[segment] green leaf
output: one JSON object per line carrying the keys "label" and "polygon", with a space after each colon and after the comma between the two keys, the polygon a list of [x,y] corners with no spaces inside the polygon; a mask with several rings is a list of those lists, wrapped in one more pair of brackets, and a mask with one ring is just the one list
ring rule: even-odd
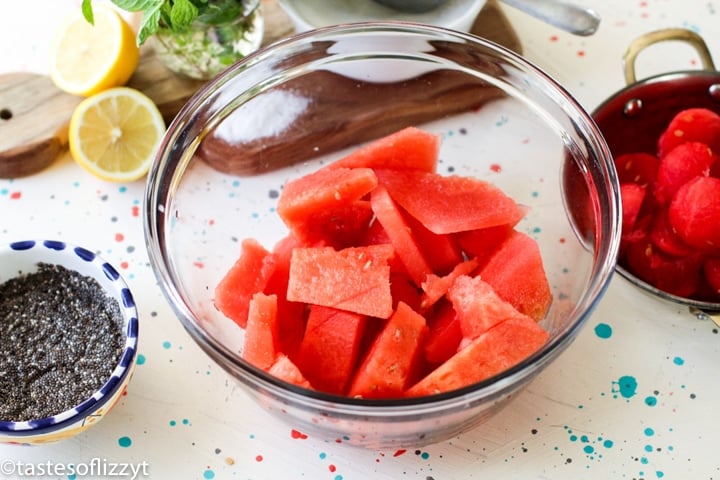
{"label": "green leaf", "polygon": [[81,6],[82,13],[87,22],[94,26],[94,17],[93,13],[91,0],[83,0]]}
{"label": "green leaf", "polygon": [[170,12],[171,28],[176,29],[181,29],[190,26],[198,15],[198,8],[189,0],[176,0],[172,7]]}
{"label": "green leaf", "polygon": [[142,45],[147,39],[158,31],[161,12],[162,3],[158,2],[153,9],[143,11],[143,16],[139,26],[137,40],[138,45]]}
{"label": "green leaf", "polygon": [[145,14],[149,12],[153,12],[167,0],[112,0],[112,2],[118,7],[129,12],[142,12]]}

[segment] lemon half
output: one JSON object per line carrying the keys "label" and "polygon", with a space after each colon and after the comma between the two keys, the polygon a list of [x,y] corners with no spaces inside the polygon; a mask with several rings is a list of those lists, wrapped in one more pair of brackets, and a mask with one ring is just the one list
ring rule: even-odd
{"label": "lemon half", "polygon": [[150,98],[138,90],[127,87],[115,87],[89,97],[82,101],[74,111],[69,124],[69,150],[74,160],[92,174],[104,180],[119,182],[128,182],[136,180],[147,174],[155,154],[165,132],[164,120],[158,108]]}
{"label": "lemon half", "polygon": [[139,60],[139,51],[134,32],[125,20],[111,7],[100,4],[94,7],[94,25],[87,22],[79,10],[66,18],[56,33],[50,49],[50,77],[57,87],[66,92],[81,96],[89,96],[111,87],[125,85],[137,67]]}

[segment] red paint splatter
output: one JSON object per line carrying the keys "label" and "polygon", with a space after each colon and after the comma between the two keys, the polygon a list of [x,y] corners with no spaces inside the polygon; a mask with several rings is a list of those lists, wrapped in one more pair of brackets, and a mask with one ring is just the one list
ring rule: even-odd
{"label": "red paint splatter", "polygon": [[123,269],[127,269],[129,267],[129,263],[126,261],[124,261],[120,263],[120,267]]}
{"label": "red paint splatter", "polygon": [[308,438],[309,437],[305,434],[297,430],[293,429],[291,431],[291,437],[294,439],[301,439],[303,440]]}
{"label": "red paint splatter", "polygon": [[16,200],[21,198],[21,192],[17,191],[16,192],[12,192],[10,195],[10,199]]}
{"label": "red paint splatter", "polygon": [[495,163],[490,165],[490,170],[493,172],[498,173],[502,171],[502,169],[501,165]]}
{"label": "red paint splatter", "polygon": [[263,457],[262,455],[258,454],[255,458],[256,462],[262,462],[264,458]]}
{"label": "red paint splatter", "polygon": [[124,235],[121,233],[116,233],[115,236],[115,240],[118,242],[122,242],[124,239]]}
{"label": "red paint splatter", "polygon": [[192,263],[194,266],[200,269],[203,269],[205,267],[204,263],[199,261],[196,261]]}
{"label": "red paint splatter", "polygon": [[559,241],[562,244],[566,243],[567,240],[565,239],[567,238],[561,237]]}
{"label": "red paint splatter", "polygon": [[393,455],[393,457],[398,457],[406,453],[408,451],[405,449],[398,449]]}
{"label": "red paint splatter", "polygon": [[557,42],[559,39],[560,38],[556,35],[552,35],[550,38],[550,41],[553,42]]}
{"label": "red paint splatter", "polygon": [[328,467],[329,471],[334,473],[337,469],[335,465],[331,464]]}
{"label": "red paint splatter", "polygon": [[139,217],[139,213],[140,211],[138,206],[133,206],[131,210],[131,213],[133,217]]}
{"label": "red paint splatter", "polygon": [[211,226],[215,224],[215,223],[214,219],[210,219],[209,221],[208,219],[208,225],[210,225]]}
{"label": "red paint splatter", "polygon": [[343,440],[340,438],[336,438],[335,442],[339,444],[339,443],[343,443]]}
{"label": "red paint splatter", "polygon": [[577,52],[577,56],[580,57],[584,57],[586,53],[584,50],[580,50]]}

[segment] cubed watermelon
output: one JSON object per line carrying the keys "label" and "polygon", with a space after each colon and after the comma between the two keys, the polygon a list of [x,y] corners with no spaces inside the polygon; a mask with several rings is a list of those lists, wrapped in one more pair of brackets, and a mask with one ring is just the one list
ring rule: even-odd
{"label": "cubed watermelon", "polygon": [[372,168],[414,169],[430,172],[435,171],[438,157],[440,142],[440,137],[436,135],[414,127],[408,127],[376,140],[354,151],[348,155],[328,165],[328,169],[365,167]]}
{"label": "cubed watermelon", "polygon": [[479,265],[484,265],[493,253],[514,231],[514,224],[505,224],[492,227],[471,230],[454,234],[457,243],[467,257],[477,259]]}
{"label": "cubed watermelon", "polygon": [[511,304],[522,313],[539,320],[545,317],[552,301],[552,293],[544,267],[539,247],[536,241],[528,235],[515,230],[494,252],[489,260],[480,270],[479,274],[482,279],[489,284],[500,297]]}
{"label": "cubed watermelon", "polygon": [[315,247],[295,248],[292,253],[287,296],[288,300],[336,308],[374,317],[387,318],[392,314],[392,298],[390,284],[390,268],[388,263],[394,254],[393,246],[385,244],[362,247],[351,247],[340,250],[336,250],[331,247]]}
{"label": "cubed watermelon", "polygon": [[353,204],[369,193],[377,184],[377,179],[373,170],[368,168],[340,168],[331,170],[323,169],[290,181],[285,184],[277,204],[277,212],[289,228],[298,230],[298,238],[312,237],[313,232],[304,233],[305,229],[314,226],[316,219],[327,222],[327,212],[336,212]]}
{"label": "cubed watermelon", "polygon": [[435,368],[450,358],[458,351],[462,338],[462,331],[456,311],[450,302],[446,301],[441,301],[435,305],[434,311],[429,314],[427,320],[429,328],[427,339],[423,345],[423,349],[426,363],[432,368]]}
{"label": "cubed watermelon", "polygon": [[426,280],[422,285],[424,292],[420,306],[423,310],[429,308],[444,296],[453,285],[458,277],[470,275],[477,267],[478,265],[477,259],[473,258],[457,264],[449,274],[441,277],[433,274],[429,275]]}
{"label": "cubed watermelon", "polygon": [[378,221],[384,229],[398,257],[415,283],[419,286],[424,282],[428,274],[433,272],[421,250],[416,237],[393,200],[384,187],[378,186],[371,194],[371,205]]}
{"label": "cubed watermelon", "polygon": [[427,333],[427,325],[424,317],[414,311],[408,306],[401,302],[380,333],[359,366],[348,393],[350,397],[365,398],[394,398],[402,396],[409,383],[419,371],[421,345]]}
{"label": "cubed watermelon", "polygon": [[297,355],[296,363],[303,375],[315,389],[329,393],[341,395],[346,393],[350,381],[359,357],[361,344],[367,321],[366,316],[355,313],[317,305],[312,305],[308,316],[306,330]]}
{"label": "cubed watermelon", "polygon": [[540,349],[547,341],[549,334],[533,320],[526,316],[519,316],[503,321],[476,339],[407,390],[405,396],[414,397],[437,394],[461,388],[490,378],[518,364]]}
{"label": "cubed watermelon", "polygon": [[223,277],[215,288],[214,304],[224,315],[234,321],[242,328],[246,328],[250,300],[254,294],[263,291],[272,275],[275,268],[275,262],[269,251],[262,246],[258,241],[252,238],[242,240],[240,256]]}
{"label": "cubed watermelon", "polygon": [[454,175],[448,176],[420,171],[402,170],[387,170],[377,169],[376,173],[379,181],[388,191],[393,200],[425,226],[429,230],[437,234],[445,234],[507,224],[515,224],[527,213],[527,208],[519,205],[510,197],[492,183],[475,178]]}
{"label": "cubed watermelon", "polygon": [[309,389],[314,389],[310,383],[303,375],[299,369],[289,357],[283,354],[279,354],[275,362],[268,371],[268,373],[283,381],[293,384],[297,386]]}
{"label": "cubed watermelon", "polygon": [[279,352],[279,333],[277,321],[277,297],[273,295],[267,295],[258,292],[252,298],[249,305],[249,312],[245,334],[245,340],[241,358],[263,370],[268,370],[275,363]]}
{"label": "cubed watermelon", "polygon": [[527,316],[498,296],[493,287],[479,276],[473,277],[463,275],[458,277],[448,291],[448,297],[454,308],[459,321],[464,343],[468,343],[483,334],[496,325],[508,319]]}

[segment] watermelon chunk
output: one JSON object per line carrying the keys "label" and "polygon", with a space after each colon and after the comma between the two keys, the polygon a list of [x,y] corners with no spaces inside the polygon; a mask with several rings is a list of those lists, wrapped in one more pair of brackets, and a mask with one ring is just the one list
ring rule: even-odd
{"label": "watermelon chunk", "polygon": [[417,219],[429,230],[437,234],[445,234],[507,224],[516,224],[527,212],[526,208],[519,205],[499,188],[489,182],[470,177],[448,176],[420,171],[378,170],[376,172],[380,184],[386,188],[393,199],[411,215]]}
{"label": "watermelon chunk", "polygon": [[442,277],[432,274],[428,276],[426,281],[422,285],[424,293],[421,303],[421,309],[427,309],[443,297],[454,284],[458,277],[470,275],[478,266],[477,259],[473,258],[457,264],[453,270],[449,274]]}
{"label": "watermelon chunk", "polygon": [[480,265],[484,265],[490,257],[493,252],[514,232],[514,225],[505,224],[497,226],[460,232],[454,234],[457,243],[466,256],[470,258],[476,258]]}
{"label": "watermelon chunk", "polygon": [[697,177],[680,187],[669,206],[668,213],[669,222],[680,238],[687,244],[702,250],[716,250],[720,248],[720,179],[712,177]]}
{"label": "watermelon chunk", "polygon": [[378,139],[325,167],[330,169],[363,167],[372,168],[412,169],[433,172],[436,168],[440,143],[440,137],[436,135],[414,127],[407,127],[385,137]]}
{"label": "watermelon chunk", "polygon": [[636,184],[643,187],[654,184],[656,178],[660,160],[654,155],[642,152],[636,153],[628,153],[617,156],[614,161],[618,175],[619,182],[622,184]]}
{"label": "watermelon chunk", "polygon": [[406,396],[413,397],[436,394],[461,388],[490,378],[518,364],[540,349],[547,341],[549,334],[533,320],[526,316],[517,316],[501,322],[477,338],[406,391]]}
{"label": "watermelon chunk", "polygon": [[703,272],[708,284],[714,295],[720,297],[720,257],[709,257],[704,261],[703,268]]}
{"label": "watermelon chunk", "polygon": [[432,232],[416,219],[410,215],[403,215],[417,242],[424,256],[434,275],[444,275],[449,273],[459,263],[463,262],[463,257],[462,252],[455,239],[451,234],[437,234]]}
{"label": "watermelon chunk", "polygon": [[265,288],[275,268],[275,263],[268,250],[263,247],[257,240],[250,238],[243,240],[241,246],[241,252],[238,260],[234,263],[215,288],[214,304],[222,313],[243,328],[246,327],[250,302],[252,297],[255,293],[260,292]]}
{"label": "watermelon chunk", "polygon": [[424,317],[414,311],[408,306],[401,302],[380,333],[359,366],[348,393],[350,397],[365,398],[400,398],[413,377],[418,371],[422,341],[427,333],[427,325]]}
{"label": "watermelon chunk", "polygon": [[480,270],[479,275],[486,282],[490,284],[499,297],[513,305],[520,312],[527,315],[536,320],[544,318],[552,301],[552,295],[539,248],[537,242],[528,235],[515,230],[493,253],[491,257]]}
{"label": "watermelon chunk", "polygon": [[277,204],[277,212],[289,228],[298,230],[298,237],[312,236],[312,232],[302,234],[309,228],[319,221],[327,221],[328,211],[334,214],[359,200],[377,186],[377,179],[373,170],[366,168],[339,168],[331,170],[322,169],[286,183]]}
{"label": "watermelon chunk", "polygon": [[374,317],[387,318],[392,314],[392,298],[390,284],[390,269],[388,263],[395,253],[391,245],[384,244],[361,247],[350,247],[340,250],[335,250],[331,247],[313,247],[295,248],[292,253],[287,294],[287,300],[336,308]]}
{"label": "watermelon chunk", "polygon": [[297,385],[297,386],[309,389],[314,389],[310,383],[303,375],[299,369],[289,357],[283,354],[280,354],[273,365],[268,369],[268,373],[283,381]]}
{"label": "watermelon chunk", "polygon": [[676,231],[672,228],[669,221],[667,208],[658,208],[654,216],[649,235],[650,240],[654,246],[666,254],[673,256],[685,256],[693,253],[693,248],[685,243],[678,235]]}
{"label": "watermelon chunk", "polygon": [[667,204],[682,185],[697,177],[709,175],[711,167],[715,162],[716,157],[707,145],[697,142],[687,142],[679,145],[668,152],[661,160],[657,173],[654,189],[655,199],[662,204]]}
{"label": "watermelon chunk", "polygon": [[526,317],[509,303],[499,297],[490,284],[484,281],[480,276],[474,277],[464,275],[458,277],[448,292],[448,297],[452,304],[458,317],[463,339],[472,341],[496,325],[508,319],[518,317]]}
{"label": "watermelon chunk", "polygon": [[429,329],[427,339],[424,344],[423,350],[426,363],[434,368],[438,366],[450,358],[458,351],[462,338],[462,331],[457,314],[451,303],[443,301],[435,305],[435,311],[429,316],[428,321]]}
{"label": "watermelon chunk", "polygon": [[703,108],[690,108],[682,111],[675,115],[661,135],[658,140],[658,153],[661,158],[678,145],[688,142],[700,142],[709,146],[713,151],[720,152],[720,116],[711,110]]}
{"label": "watermelon chunk", "polygon": [[312,305],[308,316],[306,331],[299,349],[297,357],[297,365],[303,375],[315,389],[334,394],[342,394],[346,392],[358,359],[362,340],[368,317],[359,314],[322,306]]}
{"label": "watermelon chunk", "polygon": [[398,257],[415,283],[419,286],[424,282],[428,274],[432,273],[432,269],[425,258],[414,234],[385,188],[378,186],[371,194],[371,204],[378,221],[384,229]]}
{"label": "watermelon chunk", "polygon": [[293,250],[303,244],[291,233],[276,243],[271,253],[275,267],[267,282],[263,292],[269,295],[274,294],[277,298],[277,306],[278,328],[282,333],[279,338],[279,349],[292,358],[300,344],[303,336],[305,325],[305,303],[295,302],[287,300],[287,290],[289,281],[290,261]]}
{"label": "watermelon chunk", "polygon": [[278,348],[279,344],[278,340],[279,334],[277,320],[277,298],[274,294],[269,296],[258,292],[252,298],[249,305],[249,312],[246,330],[244,347],[242,353],[242,358],[250,363],[263,370],[268,370],[276,361],[277,357],[280,352]]}
{"label": "watermelon chunk", "polygon": [[625,265],[636,277],[648,283],[665,292],[682,297],[690,297],[698,291],[701,280],[702,257],[696,253],[681,257],[674,257],[663,253],[653,246],[652,241],[648,240],[638,241],[627,245],[625,256]]}
{"label": "watermelon chunk", "polygon": [[622,232],[630,232],[635,228],[635,224],[642,208],[646,195],[646,187],[633,183],[625,183],[620,185],[620,189],[622,206]]}

